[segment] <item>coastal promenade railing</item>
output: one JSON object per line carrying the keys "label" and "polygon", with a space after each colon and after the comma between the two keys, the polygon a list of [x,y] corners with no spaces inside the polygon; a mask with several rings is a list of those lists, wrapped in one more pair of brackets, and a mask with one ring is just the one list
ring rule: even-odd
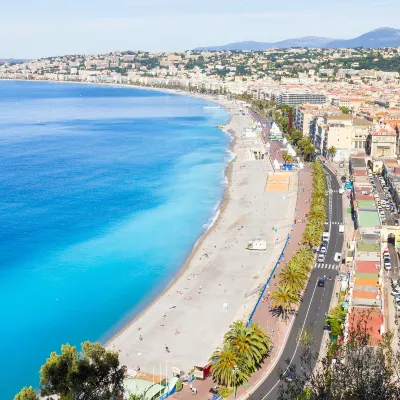
{"label": "coastal promenade railing", "polygon": [[263,287],[261,292],[255,305],[251,314],[250,315],[246,325],[247,326],[252,323],[252,319],[261,301],[267,287],[269,287],[271,279],[275,273],[278,266],[280,262],[283,257],[284,252],[287,246],[288,242],[290,238],[290,234],[288,234],[285,244],[281,253],[276,262],[274,267],[271,272],[266,282]]}

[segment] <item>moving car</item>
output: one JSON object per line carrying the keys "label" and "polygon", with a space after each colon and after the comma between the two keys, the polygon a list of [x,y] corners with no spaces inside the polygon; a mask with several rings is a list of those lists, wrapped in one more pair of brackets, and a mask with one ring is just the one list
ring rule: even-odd
{"label": "moving car", "polygon": [[336,262],[340,262],[341,260],[341,253],[335,253],[334,257],[334,261]]}
{"label": "moving car", "polygon": [[345,225],[341,224],[339,226],[339,233],[344,233],[344,226]]}
{"label": "moving car", "polygon": [[321,278],[319,278],[318,282],[318,286],[320,287],[324,287],[325,285],[325,279],[327,278],[323,277]]}

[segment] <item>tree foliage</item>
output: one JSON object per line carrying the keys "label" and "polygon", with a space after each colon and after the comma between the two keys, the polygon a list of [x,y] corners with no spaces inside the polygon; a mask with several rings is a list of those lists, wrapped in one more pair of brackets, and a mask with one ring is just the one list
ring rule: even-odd
{"label": "tree foliage", "polygon": [[214,380],[220,384],[230,387],[233,386],[235,378],[235,366],[237,367],[236,382],[239,385],[246,381],[251,374],[257,369],[270,350],[271,344],[269,336],[255,322],[246,327],[240,320],[230,324],[230,328],[224,337],[224,342],[222,347],[215,350],[210,359],[213,363],[211,370]]}
{"label": "tree foliage", "polygon": [[400,398],[400,352],[395,353],[392,348],[391,343],[393,339],[393,333],[389,332],[383,336],[382,344],[374,347],[369,326],[370,317],[369,312],[365,312],[357,322],[353,320],[351,324],[352,328],[347,338],[342,345],[336,345],[335,351],[328,353],[315,368],[319,355],[315,348],[315,342],[303,343],[299,365],[288,365],[289,370],[293,373],[294,380],[280,387],[279,400],[305,399],[316,400],[368,400],[372,399],[393,400]]}
{"label": "tree foliage", "polygon": [[37,400],[38,398],[32,386],[28,387],[24,387],[19,393],[15,395],[14,400]]}
{"label": "tree foliage", "polygon": [[118,352],[107,350],[98,343],[84,342],[82,345],[82,352],[78,353],[75,346],[65,345],[61,346],[61,355],[53,352],[42,367],[40,371],[41,376],[40,383],[42,396],[58,395],[61,400],[108,400],[114,397],[122,396],[124,391],[123,382],[126,367],[119,365]]}

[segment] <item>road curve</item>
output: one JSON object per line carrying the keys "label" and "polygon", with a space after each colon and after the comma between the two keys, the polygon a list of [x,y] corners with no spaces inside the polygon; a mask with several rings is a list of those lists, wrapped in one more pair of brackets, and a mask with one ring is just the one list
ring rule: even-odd
{"label": "road curve", "polygon": [[[325,168],[328,189],[332,189],[327,204],[327,211],[329,216],[330,230],[330,238],[327,250],[327,255],[323,264],[317,263],[311,274],[303,300],[298,311],[298,315],[296,318],[284,349],[276,365],[267,377],[249,398],[253,400],[273,400],[277,399],[280,386],[286,383],[280,379],[279,373],[287,368],[287,364],[284,360],[290,360],[292,365],[297,365],[300,369],[300,350],[298,349],[297,340],[299,333],[309,329],[312,333],[316,349],[320,348],[322,343],[325,314],[329,309],[334,287],[334,281],[338,273],[334,266],[337,267],[334,261],[334,254],[337,252],[342,252],[343,242],[343,234],[338,232],[339,224],[343,223],[342,198],[338,192],[339,188],[339,184],[334,174],[327,168]],[[327,278],[324,288],[318,287],[318,279],[326,274]],[[332,280],[328,279],[332,276]]]}

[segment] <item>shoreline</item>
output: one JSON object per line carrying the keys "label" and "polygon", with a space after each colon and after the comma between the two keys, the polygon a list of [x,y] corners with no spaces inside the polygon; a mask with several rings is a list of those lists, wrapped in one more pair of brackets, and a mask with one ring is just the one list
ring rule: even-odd
{"label": "shoreline", "polygon": [[[186,372],[195,365],[204,366],[212,352],[219,344],[229,325],[236,319],[246,319],[255,302],[254,296],[245,297],[246,293],[263,281],[264,276],[281,245],[268,245],[268,252],[260,253],[243,250],[243,246],[248,240],[263,235],[267,241],[272,238],[272,226],[278,221],[287,219],[286,209],[291,201],[282,202],[282,193],[266,193],[265,185],[269,169],[268,160],[259,161],[249,160],[252,146],[259,146],[263,143],[259,137],[245,139],[242,133],[255,124],[249,114],[239,112],[242,102],[227,100],[225,96],[197,94],[173,89],[144,87],[133,85],[84,82],[67,82],[30,80],[36,82],[79,84],[130,88],[138,90],[151,90],[169,94],[188,96],[216,104],[231,114],[222,131],[232,139],[225,152],[232,155],[224,168],[225,186],[223,196],[214,214],[210,216],[210,226],[206,227],[190,251],[186,260],[177,270],[161,292],[155,293],[143,303],[142,310],[127,318],[128,322],[119,321],[103,334],[102,341],[107,348],[120,350],[120,363],[131,369],[140,364],[142,370],[150,373],[151,369],[167,360],[170,366],[178,367]],[[164,355],[167,344],[173,354]],[[272,207],[273,213],[267,212]]]}
{"label": "shoreline", "polygon": [[[236,154],[226,165],[222,176],[228,180],[225,185],[224,194],[220,201],[216,210],[210,217],[212,223],[209,227],[205,228],[203,233],[199,237],[190,251],[186,260],[178,269],[176,274],[172,276],[165,288],[153,298],[148,301],[144,308],[113,334],[111,335],[105,332],[103,336],[104,340],[104,345],[107,346],[117,337],[125,331],[141,317],[160,299],[166,294],[183,275],[187,270],[197,250],[198,250],[208,234],[212,232],[221,217],[229,199],[229,194],[228,194],[232,171],[232,164],[236,158]],[[206,95],[187,92],[174,89],[158,88],[137,85],[84,82],[41,80],[8,79],[4,81],[29,82],[46,82],[51,83],[88,85],[106,87],[114,87],[141,90],[156,91],[168,94],[178,95],[191,97],[216,104],[223,108],[229,115],[228,119],[224,126],[229,126],[232,120],[232,114],[227,105],[221,100],[210,99],[211,95]],[[230,143],[226,150],[227,154],[234,154],[234,148],[236,140],[235,134],[224,128],[217,128],[230,137]],[[119,321],[114,326],[118,326]],[[108,331],[112,330],[111,326]]]}
{"label": "shoreline", "polygon": [[[201,245],[206,238],[208,234],[214,230],[228,203],[229,199],[229,187],[232,175],[232,164],[236,158],[236,154],[227,164],[224,169],[224,176],[227,180],[225,187],[223,198],[219,202],[218,206],[214,214],[209,217],[214,220],[211,225],[207,228],[204,231],[199,237],[192,248],[185,262],[179,268],[176,274],[172,278],[164,289],[144,307],[144,309],[137,314],[126,324],[114,334],[105,340],[104,345],[107,346],[117,337],[125,331],[147,312],[149,308],[166,294],[187,271],[194,257],[196,252],[200,249]],[[230,151],[234,154],[234,148],[236,141],[235,135],[227,131],[226,131],[232,139],[226,152]],[[232,119],[232,114],[226,107],[221,105],[230,115],[229,119],[225,126],[229,126]],[[215,214],[219,215],[214,219]]]}
{"label": "shoreline", "polygon": [[[180,267],[163,290],[145,305],[143,309],[132,318],[121,328],[115,334],[110,335],[105,332],[103,336],[104,338],[104,346],[108,346],[115,338],[125,331],[141,317],[160,299],[164,296],[183,275],[187,270],[195,254],[209,233],[213,231],[225,209],[229,200],[229,188],[231,180],[232,170],[232,164],[236,158],[236,154],[226,165],[224,169],[223,176],[227,181],[225,185],[224,195],[219,202],[216,210],[210,217],[212,224],[204,230],[191,249],[186,260]],[[227,154],[234,154],[234,150],[236,139],[235,133],[225,128],[230,125],[233,116],[227,105],[223,103],[223,100],[227,101],[226,98],[217,100],[211,99],[212,95],[191,93],[180,90],[164,88],[156,88],[145,86],[126,84],[118,84],[87,82],[63,81],[24,79],[1,79],[0,81],[33,82],[46,82],[51,83],[88,85],[106,87],[115,87],[140,90],[156,91],[168,94],[178,95],[191,97],[219,105],[227,112],[229,113],[229,117],[223,128],[217,128],[230,137],[231,141],[226,150]],[[114,326],[119,326],[117,322]],[[109,332],[112,328],[113,327],[109,327]]]}

